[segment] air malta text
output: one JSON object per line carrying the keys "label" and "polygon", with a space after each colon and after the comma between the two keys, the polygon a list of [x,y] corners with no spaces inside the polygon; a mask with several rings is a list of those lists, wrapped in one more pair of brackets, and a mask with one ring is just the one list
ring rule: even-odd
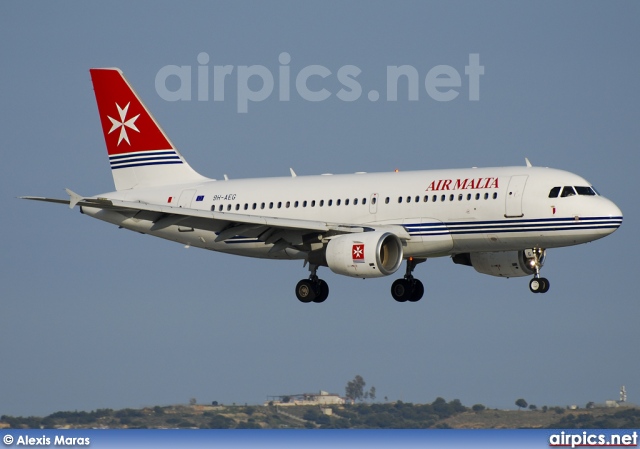
{"label": "air malta text", "polygon": [[427,191],[456,190],[490,189],[495,189],[499,188],[498,183],[498,178],[487,177],[489,178],[481,178],[473,179],[475,178],[455,179],[457,180],[447,179],[435,180],[430,183],[426,190]]}

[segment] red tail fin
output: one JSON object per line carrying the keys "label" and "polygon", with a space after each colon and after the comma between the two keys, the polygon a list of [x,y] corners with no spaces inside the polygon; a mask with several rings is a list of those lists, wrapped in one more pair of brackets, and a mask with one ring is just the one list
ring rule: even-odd
{"label": "red tail fin", "polygon": [[115,184],[117,190],[121,190],[167,184],[197,182],[205,179],[194,171],[186,162],[170,141],[124,77],[121,71],[116,68],[90,70],[103,131]]}

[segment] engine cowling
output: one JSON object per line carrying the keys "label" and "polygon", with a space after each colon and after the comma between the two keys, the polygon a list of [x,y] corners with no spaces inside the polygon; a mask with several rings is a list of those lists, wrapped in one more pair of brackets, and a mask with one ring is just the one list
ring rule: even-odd
{"label": "engine cowling", "polygon": [[[535,273],[535,267],[538,262],[541,268],[544,262],[545,250],[521,250],[519,251],[495,252],[483,252],[460,254],[454,256],[453,259],[455,263],[473,266],[474,269],[480,273],[500,277],[513,277],[528,276]],[[535,251],[541,251],[538,255]]]}
{"label": "engine cowling", "polygon": [[401,240],[394,233],[379,231],[341,235],[333,238],[329,242],[326,249],[326,258],[328,267],[337,274],[361,278],[376,278],[390,275],[397,271],[403,261],[403,249]]}

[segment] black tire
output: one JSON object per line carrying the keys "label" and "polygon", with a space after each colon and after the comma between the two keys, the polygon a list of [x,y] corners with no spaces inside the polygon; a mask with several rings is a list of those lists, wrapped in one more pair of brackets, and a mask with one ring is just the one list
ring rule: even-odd
{"label": "black tire", "polygon": [[398,279],[392,283],[391,292],[393,298],[398,302],[406,302],[410,298],[411,294],[411,287],[409,283],[406,279]]}
{"label": "black tire", "polygon": [[314,285],[311,281],[307,279],[300,280],[297,285],[295,290],[297,299],[303,303],[309,303],[315,300],[316,296],[316,291]]}
{"label": "black tire", "polygon": [[329,293],[329,287],[327,283],[323,280],[319,278],[316,284],[316,296],[313,302],[317,303],[321,303],[325,301],[328,297]]}
{"label": "black tire", "polygon": [[539,278],[539,281],[541,281],[542,285],[541,289],[538,291],[541,293],[547,293],[550,287],[550,282],[545,278]]}
{"label": "black tire", "polygon": [[416,279],[414,279],[412,288],[410,296],[408,300],[411,302],[418,302],[423,296],[424,292],[424,288],[423,284],[420,280]]}

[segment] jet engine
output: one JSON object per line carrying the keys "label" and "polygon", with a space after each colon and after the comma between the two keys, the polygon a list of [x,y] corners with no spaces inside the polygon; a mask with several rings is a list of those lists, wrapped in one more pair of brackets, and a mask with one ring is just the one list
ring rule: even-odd
{"label": "jet engine", "polygon": [[452,258],[454,263],[471,266],[480,273],[500,277],[516,277],[532,275],[536,273],[536,264],[539,268],[543,266],[545,255],[545,250],[533,249],[502,252],[483,252],[456,254]]}
{"label": "jet engine", "polygon": [[337,274],[361,278],[375,278],[390,275],[397,271],[403,260],[403,249],[401,240],[394,233],[379,231],[349,234],[333,237],[329,242],[326,249],[326,259],[328,267]]}

